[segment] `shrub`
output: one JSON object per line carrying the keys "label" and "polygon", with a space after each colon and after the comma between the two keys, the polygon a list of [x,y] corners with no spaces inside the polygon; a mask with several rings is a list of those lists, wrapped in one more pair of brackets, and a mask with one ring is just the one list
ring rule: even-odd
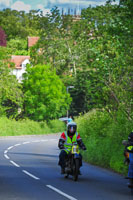
{"label": "shrub", "polygon": [[124,148],[122,144],[122,140],[127,139],[128,135],[132,130],[132,122],[128,119],[126,117],[121,110],[118,110],[115,114],[113,118],[108,112],[104,111],[94,110],[84,115],[77,118],[76,120],[78,127],[78,131],[81,135],[82,138],[84,142],[87,147],[87,151],[83,154],[84,159],[90,163],[109,168],[113,169],[113,170],[118,172],[123,173],[127,172],[127,167],[125,167],[123,162],[124,158],[123,154]]}
{"label": "shrub", "polygon": [[45,121],[43,122],[36,122],[28,119],[20,120],[22,121],[17,121],[13,119],[9,119],[5,117],[1,117],[0,120],[0,136],[9,136],[24,135],[43,134],[54,133],[61,132],[63,129],[63,125],[64,125],[61,121],[57,120],[50,121],[48,125]]}

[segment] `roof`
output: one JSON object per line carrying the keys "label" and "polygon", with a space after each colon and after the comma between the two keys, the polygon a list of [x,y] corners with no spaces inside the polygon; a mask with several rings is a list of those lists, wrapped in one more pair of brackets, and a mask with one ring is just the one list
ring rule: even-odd
{"label": "roof", "polygon": [[39,37],[28,37],[28,48],[36,44],[39,39]]}
{"label": "roof", "polygon": [[15,63],[15,68],[20,69],[23,67],[21,66],[24,60],[29,59],[30,61],[30,56],[18,55],[12,55],[11,58],[11,62]]}

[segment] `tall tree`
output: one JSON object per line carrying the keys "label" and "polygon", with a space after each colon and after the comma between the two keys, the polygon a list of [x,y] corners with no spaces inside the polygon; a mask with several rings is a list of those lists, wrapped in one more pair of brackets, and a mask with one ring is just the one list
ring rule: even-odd
{"label": "tall tree", "polygon": [[0,116],[4,114],[9,117],[16,117],[18,114],[18,108],[22,108],[23,98],[23,94],[21,89],[21,85],[18,82],[15,76],[13,75],[12,74],[12,68],[9,68],[8,57],[8,52],[6,52],[6,48],[4,47],[0,47]]}
{"label": "tall tree", "polygon": [[[109,4],[103,7],[89,8],[83,11],[82,15],[86,20],[91,21],[91,28],[93,31],[93,36],[94,36],[93,40],[89,41],[90,45],[89,49],[88,54],[92,61],[88,66],[93,69],[93,75],[96,79],[97,76],[97,81],[95,85],[93,85],[93,93],[92,98],[96,104],[95,106],[99,107],[103,107],[110,111],[115,111],[121,108],[125,114],[130,118],[131,116],[131,77],[132,55],[131,57],[132,51],[132,39],[131,35],[132,19],[131,12],[127,5],[120,7],[117,5],[112,6]],[[83,39],[81,40],[85,43]]]}
{"label": "tall tree", "polygon": [[54,69],[54,72],[49,65],[37,65],[33,67],[28,66],[27,69],[27,73],[25,74],[25,78],[23,83],[24,89],[25,102],[24,105],[25,109],[25,113],[29,118],[37,121],[53,119],[60,117],[65,114],[66,114],[66,110],[68,109],[71,99],[67,93],[66,94],[66,89],[63,84],[62,82],[56,74]]}
{"label": "tall tree", "polygon": [[[82,11],[81,20],[74,22],[69,16],[58,18],[58,12],[55,12],[49,20],[52,30],[48,27],[47,31],[42,32],[42,35],[40,41],[40,47],[42,48],[42,52],[38,55],[37,54],[38,47],[36,48],[34,60],[38,63],[40,62],[45,63],[49,62],[56,70],[59,76],[62,77],[66,85],[68,85],[70,76],[75,86],[76,96],[73,95],[72,107],[77,109],[76,113],[81,112],[86,112],[90,109],[95,107],[98,108],[105,108],[109,111],[119,109],[117,108],[125,104],[125,113],[130,113],[129,105],[131,105],[130,99],[131,95],[128,99],[128,102],[126,98],[130,92],[127,92],[127,88],[130,81],[128,81],[125,87],[125,80],[130,80],[131,66],[131,58],[132,46],[131,35],[132,19],[130,14],[131,12],[128,6],[111,5],[109,2],[104,6],[98,6],[95,8],[90,7]],[[81,109],[77,108],[77,99],[85,104],[81,103]],[[121,91],[124,90],[125,94]],[[126,102],[124,99],[125,95]]]}

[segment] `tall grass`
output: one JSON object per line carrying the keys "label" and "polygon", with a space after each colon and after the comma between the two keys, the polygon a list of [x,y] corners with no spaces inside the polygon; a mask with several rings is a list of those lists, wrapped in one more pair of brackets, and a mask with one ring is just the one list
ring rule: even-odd
{"label": "tall grass", "polygon": [[87,151],[83,154],[84,159],[89,162],[97,165],[112,169],[117,172],[124,173],[128,172],[127,171],[127,167],[125,167],[123,162],[124,158],[123,154],[124,148],[122,144],[122,140],[127,139],[128,135],[132,130],[132,122],[128,120],[124,114],[120,111],[116,113],[115,119],[110,116],[110,114],[105,111],[98,111],[94,110],[84,115],[77,118],[76,121],[78,125],[78,131],[81,135],[84,142],[87,147]]}
{"label": "tall grass", "polygon": [[64,123],[58,120],[53,120],[48,123],[48,125],[45,121],[43,122],[37,122],[27,119],[19,121],[17,121],[13,119],[9,119],[5,117],[1,117],[0,120],[0,136],[10,136],[27,135],[34,135],[53,133],[57,133],[63,131],[65,127]]}

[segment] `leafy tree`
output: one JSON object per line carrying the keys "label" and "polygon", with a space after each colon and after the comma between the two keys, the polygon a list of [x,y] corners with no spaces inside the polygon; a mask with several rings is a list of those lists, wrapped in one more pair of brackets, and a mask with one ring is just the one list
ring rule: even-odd
{"label": "leafy tree", "polygon": [[21,91],[21,86],[18,82],[15,76],[10,74],[12,73],[11,72],[12,68],[9,68],[8,59],[8,55],[5,47],[1,47],[0,50],[0,115],[6,114],[9,117],[16,117],[18,114],[18,108],[22,108],[23,98],[22,89]]}
{"label": "leafy tree", "polygon": [[29,55],[28,49],[27,38],[25,39],[16,38],[14,39],[10,39],[7,43],[8,52],[12,55]]}
{"label": "leafy tree", "polygon": [[25,101],[24,105],[25,109],[25,114],[31,119],[39,121],[44,120],[54,119],[66,114],[66,111],[70,103],[71,99],[67,93],[66,94],[66,89],[63,84],[62,82],[56,74],[55,71],[52,70],[50,66],[46,65],[39,65],[39,64],[33,67],[28,66],[27,69],[27,73],[25,74],[25,78],[23,83],[24,89],[24,95]]}
{"label": "leafy tree", "polygon": [[[32,49],[31,56],[33,59],[33,63],[40,63],[44,64],[47,63],[51,63],[52,67],[55,68],[58,75],[62,75],[63,73],[68,74],[70,69],[75,67],[75,62],[73,52],[73,40],[71,36],[71,31],[69,30],[71,26],[72,21],[72,17],[70,16],[61,16],[57,7],[56,7],[51,10],[51,14],[46,16],[48,17],[48,21],[47,22],[46,20],[42,27],[42,32],[40,38],[40,43]],[[37,56],[38,48],[39,48],[41,49],[41,53]]]}
{"label": "leafy tree", "polygon": [[[12,28],[10,31],[8,26],[4,27],[5,21],[7,21],[7,24],[12,26],[9,22],[9,16],[12,15],[12,22],[15,22],[19,28],[18,37],[23,38],[22,34],[23,32],[22,27],[25,27],[26,34],[31,34],[36,33],[36,35],[40,35],[40,41],[30,51],[33,65],[41,64],[42,65],[50,63],[51,67],[56,70],[56,74],[59,75],[66,86],[73,84],[75,87],[71,94],[73,99],[71,106],[71,110],[75,110],[76,115],[80,112],[86,112],[93,108],[104,108],[109,112],[114,112],[120,108],[130,119],[131,115],[131,90],[132,42],[132,0],[123,1],[125,0],[120,1],[119,5],[110,5],[115,0],[109,0],[105,6],[89,7],[83,10],[80,21],[73,21],[72,16],[61,16],[57,7],[56,7],[51,10],[51,14],[44,17],[40,11],[32,11],[28,13],[12,11],[8,9],[0,13],[2,28],[7,31],[12,39],[14,35]],[[13,40],[9,41],[9,45],[14,47],[16,54],[21,52],[23,54],[20,43],[21,43],[18,38],[17,47],[13,44]],[[77,102],[81,105],[79,109]]]}
{"label": "leafy tree", "polygon": [[7,38],[7,40],[18,38],[25,39],[30,35],[32,36],[39,35],[40,29],[40,14],[38,10],[32,10],[28,13],[26,13],[23,11],[12,10],[8,8],[9,9],[7,9],[0,11],[0,21],[1,26],[5,31]]}
{"label": "leafy tree", "polygon": [[[101,107],[105,107],[109,111],[115,111],[121,108],[130,120],[131,114],[131,69],[132,57],[131,59],[132,49],[131,31],[132,23],[132,18],[130,14],[130,10],[126,7],[112,6],[109,4],[103,7],[89,8],[82,13],[83,15],[82,17],[86,19],[86,21],[92,19],[91,26],[92,31],[93,29],[93,33],[94,39],[88,42],[90,47],[88,53],[89,57],[91,57],[92,61],[89,65],[90,68],[93,69],[93,75],[96,79],[97,76],[97,83],[93,87],[92,91],[94,95],[92,95],[93,100],[97,105],[94,106]],[[84,42],[84,39],[82,39],[82,42]]]}
{"label": "leafy tree", "polygon": [[[123,105],[125,105],[124,112],[130,115],[131,109],[126,105],[131,105],[130,99],[131,95],[130,92],[123,93],[123,91],[127,91],[127,88],[130,81],[131,65],[132,61],[131,56],[132,52],[131,41],[131,18],[129,8],[127,12],[127,6],[123,7],[116,5],[113,6],[108,2],[106,6],[98,6],[95,8],[90,7],[82,11],[81,21],[73,22],[72,17],[66,16],[61,18],[57,16],[60,14],[55,9],[49,21],[50,25],[43,33],[37,47],[35,47],[32,56],[33,60],[37,63],[51,63],[52,67],[56,69],[57,74],[61,77],[67,87],[69,84],[70,75],[73,79],[73,84],[75,87],[74,92],[76,93],[72,94],[73,100],[71,106],[71,110],[76,109],[74,113],[86,112],[90,109],[94,108],[101,108],[105,107],[109,112],[116,110]],[[37,52],[40,45],[42,52],[37,56]],[[82,105],[78,109],[77,101]],[[129,80],[126,85],[125,84],[125,80]],[[126,98],[128,94],[128,102]],[[126,102],[124,99],[125,95]]]}

